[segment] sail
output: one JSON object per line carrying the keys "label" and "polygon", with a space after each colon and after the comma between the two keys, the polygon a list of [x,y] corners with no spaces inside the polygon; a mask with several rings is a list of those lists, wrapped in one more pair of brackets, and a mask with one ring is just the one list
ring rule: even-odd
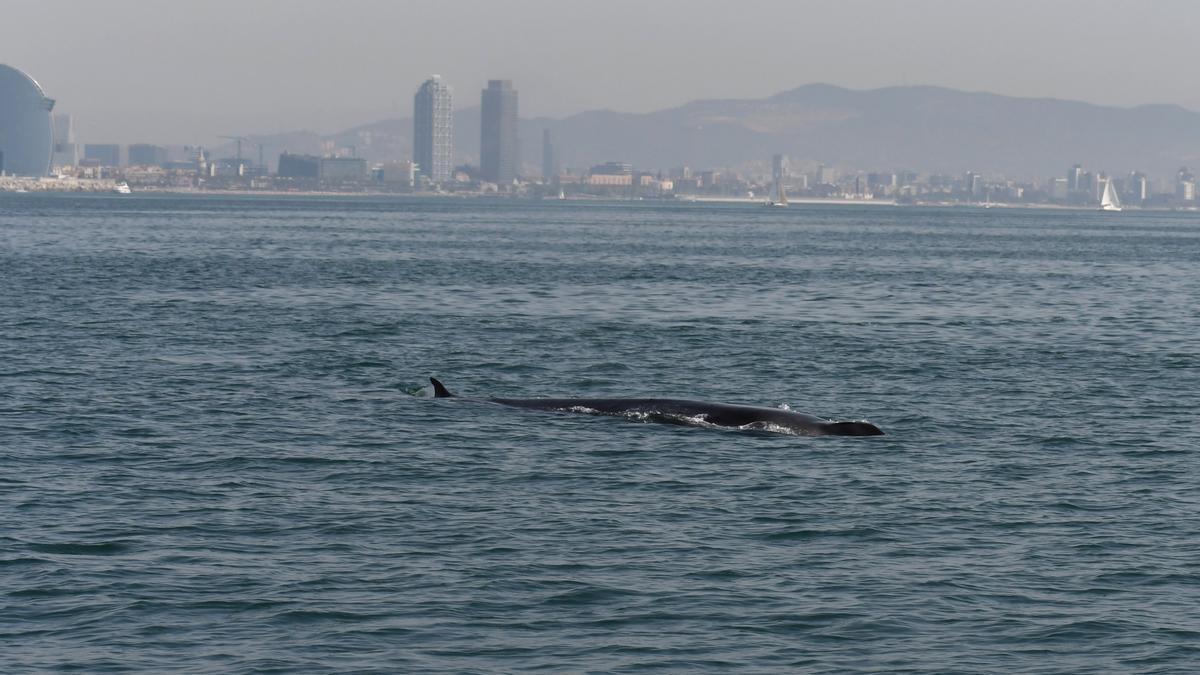
{"label": "sail", "polygon": [[1112,180],[1108,179],[1105,183],[1105,188],[1101,200],[1100,208],[1104,210],[1121,210],[1120,202],[1114,189],[1113,190]]}
{"label": "sail", "polygon": [[768,198],[767,205],[774,206],[787,206],[787,199],[784,187],[781,179],[777,176],[772,185]]}

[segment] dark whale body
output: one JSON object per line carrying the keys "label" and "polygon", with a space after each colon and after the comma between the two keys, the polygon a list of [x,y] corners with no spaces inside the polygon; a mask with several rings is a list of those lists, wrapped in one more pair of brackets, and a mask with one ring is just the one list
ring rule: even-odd
{"label": "dark whale body", "polygon": [[[664,423],[704,425],[805,435],[875,436],[885,433],[874,424],[864,421],[833,421],[806,414],[778,408],[716,403],[682,399],[642,398],[544,398],[524,399],[492,398],[477,399],[512,407],[537,410],[622,416]],[[430,377],[437,398],[455,397],[439,380]]]}

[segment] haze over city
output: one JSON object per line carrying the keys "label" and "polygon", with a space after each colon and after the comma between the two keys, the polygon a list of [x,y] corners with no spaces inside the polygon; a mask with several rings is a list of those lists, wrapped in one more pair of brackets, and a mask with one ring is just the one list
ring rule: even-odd
{"label": "haze over city", "polygon": [[455,108],[473,107],[488,78],[511,78],[521,89],[521,117],[561,117],[595,108],[643,113],[706,98],[761,98],[811,82],[826,82],[858,89],[921,83],[1017,96],[1049,97],[1120,106],[1165,102],[1200,110],[1200,89],[1194,88],[1196,61],[1188,31],[1200,24],[1200,3],[1166,0],[1136,11],[1128,3],[1105,0],[1044,2],[755,2],[564,3],[539,0],[512,2],[267,1],[248,3],[225,0],[189,5],[132,0],[49,3],[19,0],[7,3],[0,35],[5,61],[34,74],[62,111],[73,114],[80,137],[111,142],[211,142],[217,135],[271,133],[301,129],[331,132],[381,119],[410,116],[413,90],[431,73],[440,73],[459,93]]}

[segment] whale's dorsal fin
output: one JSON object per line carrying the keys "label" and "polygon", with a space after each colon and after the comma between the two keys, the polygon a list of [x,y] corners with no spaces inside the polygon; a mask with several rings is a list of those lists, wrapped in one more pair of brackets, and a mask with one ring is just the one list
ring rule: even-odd
{"label": "whale's dorsal fin", "polygon": [[430,377],[430,381],[434,388],[435,398],[439,398],[454,397],[454,395],[438,380],[436,378]]}

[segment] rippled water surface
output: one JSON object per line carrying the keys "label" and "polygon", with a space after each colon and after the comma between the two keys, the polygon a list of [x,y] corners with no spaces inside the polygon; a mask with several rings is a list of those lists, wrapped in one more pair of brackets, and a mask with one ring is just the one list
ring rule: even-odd
{"label": "rippled water surface", "polygon": [[[1194,214],[872,208],[373,200],[0,195],[0,672],[363,672],[1193,672],[1200,669],[1200,394],[1200,219]],[[881,425],[886,437],[806,438],[661,425],[431,398],[430,374],[466,396],[667,396],[774,406]]]}

